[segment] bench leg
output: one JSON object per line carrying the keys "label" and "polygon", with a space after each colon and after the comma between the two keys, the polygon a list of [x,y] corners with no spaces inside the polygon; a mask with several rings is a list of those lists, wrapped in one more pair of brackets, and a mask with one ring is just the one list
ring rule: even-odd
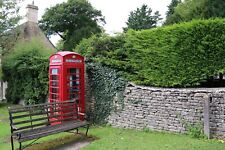
{"label": "bench leg", "polygon": [[87,136],[89,128],[89,125],[87,125],[86,136]]}
{"label": "bench leg", "polygon": [[77,135],[79,133],[79,129],[77,127],[76,131]]}
{"label": "bench leg", "polygon": [[14,150],[14,148],[13,137],[11,135],[11,144],[12,150]]}
{"label": "bench leg", "polygon": [[22,145],[20,141],[19,144],[19,150],[22,150]]}

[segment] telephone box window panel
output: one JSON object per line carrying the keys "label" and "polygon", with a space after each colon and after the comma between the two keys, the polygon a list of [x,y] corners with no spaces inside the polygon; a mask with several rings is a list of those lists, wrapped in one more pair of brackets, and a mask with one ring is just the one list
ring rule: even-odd
{"label": "telephone box window panel", "polygon": [[58,75],[59,69],[52,69],[52,70],[51,74],[54,75]]}
{"label": "telephone box window panel", "polygon": [[[75,101],[78,108],[81,113],[79,114],[84,114],[85,112],[85,79],[84,68],[85,66],[84,61],[84,57],[76,53],[67,51],[63,51],[55,54],[50,57],[49,76],[49,97],[48,101],[51,103],[52,102],[59,102],[66,101],[70,100]],[[61,108],[62,111],[57,113],[62,114],[61,118],[66,117],[62,113],[66,113],[67,109]],[[79,117],[82,119],[85,117],[80,115]],[[56,120],[58,119],[56,118],[52,118]],[[49,114],[53,114],[55,113],[51,113]]]}

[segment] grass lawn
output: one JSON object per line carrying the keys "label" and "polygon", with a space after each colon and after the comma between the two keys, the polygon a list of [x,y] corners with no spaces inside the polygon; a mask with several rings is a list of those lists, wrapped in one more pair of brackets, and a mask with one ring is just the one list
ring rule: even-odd
{"label": "grass lawn", "polygon": [[[188,136],[179,134],[174,134],[154,132],[148,132],[132,130],[114,128],[107,126],[103,127],[91,127],[89,134],[97,138],[97,140],[95,140],[89,145],[81,150],[225,150],[225,144],[220,142],[216,140],[194,139]],[[53,149],[58,145],[62,145],[62,144],[76,141],[85,140],[85,139],[82,135],[75,136],[71,134],[65,133],[58,134],[42,138],[37,142],[40,144],[35,144],[28,149],[36,150]],[[0,104],[0,150],[10,150],[10,142],[9,137],[10,133],[9,126],[7,110],[7,105]]]}
{"label": "grass lawn", "polygon": [[186,135],[155,132],[148,132],[132,130],[112,128],[113,127],[96,127],[98,128],[90,129],[90,134],[99,137],[99,140],[96,140],[82,150],[225,150],[225,144],[220,142],[216,140],[194,139]]}

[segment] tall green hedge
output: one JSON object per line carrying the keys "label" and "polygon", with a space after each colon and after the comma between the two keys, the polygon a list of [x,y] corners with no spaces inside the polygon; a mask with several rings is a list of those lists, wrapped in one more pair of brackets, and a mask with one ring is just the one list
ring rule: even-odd
{"label": "tall green hedge", "polygon": [[[90,58],[92,61],[96,61],[123,72],[124,77],[138,84],[145,85],[165,87],[183,87],[196,86],[219,73],[225,73],[225,19],[215,19],[213,20],[195,20],[191,22],[183,23],[170,26],[147,30],[135,31],[130,30],[124,35],[120,35],[116,37],[112,37],[102,38],[105,40],[100,40],[100,38],[89,39],[80,43],[75,49],[79,51],[84,51],[83,54]],[[110,45],[112,41],[117,41],[117,45],[107,49],[106,45]],[[91,52],[95,52],[93,56]],[[90,50],[85,52],[86,49]]]}
{"label": "tall green hedge", "polygon": [[3,79],[8,82],[8,87],[6,91],[6,98],[8,102],[18,103],[20,99],[21,100],[25,100],[25,104],[31,104],[44,102],[46,100],[48,91],[48,69],[49,63],[48,58],[53,51],[53,50],[46,49],[42,42],[41,44],[38,39],[33,39],[32,41],[26,42],[21,42],[16,45],[14,49],[7,54],[3,56],[2,65],[3,75]]}

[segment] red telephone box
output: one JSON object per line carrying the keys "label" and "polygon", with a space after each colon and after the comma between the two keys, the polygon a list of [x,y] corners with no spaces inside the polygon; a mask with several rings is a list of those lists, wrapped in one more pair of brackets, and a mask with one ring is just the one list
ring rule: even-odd
{"label": "red telephone box", "polygon": [[[82,120],[84,118],[85,108],[85,84],[84,65],[84,57],[74,52],[66,51],[62,51],[57,53],[50,56],[49,78],[49,101],[50,103],[55,102],[61,102],[70,100],[74,100],[76,103],[78,110],[79,114],[79,118]],[[55,112],[50,110],[50,115],[56,115],[60,116],[61,113],[61,118],[63,118],[63,113],[65,113],[65,111]],[[50,118],[54,122],[58,119],[57,117],[55,118]]]}

